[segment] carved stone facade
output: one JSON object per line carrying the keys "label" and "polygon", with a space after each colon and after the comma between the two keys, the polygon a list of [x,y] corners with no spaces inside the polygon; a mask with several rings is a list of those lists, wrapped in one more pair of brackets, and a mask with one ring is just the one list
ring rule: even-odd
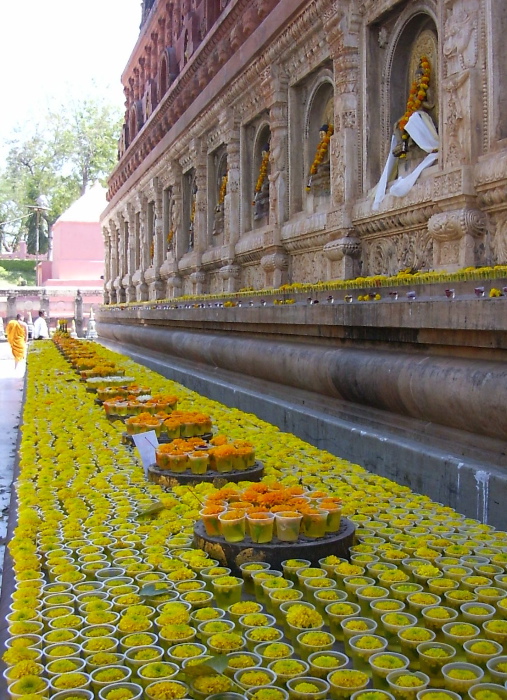
{"label": "carved stone facade", "polygon": [[[245,287],[276,287],[285,283],[354,278],[359,275],[395,274],[401,269],[453,271],[466,266],[507,263],[507,45],[507,5],[499,0],[293,0],[144,0],[140,37],[123,75],[126,100],[125,122],[119,149],[119,162],[109,181],[108,204],[102,223],[106,245],[105,303],[166,298],[189,294],[233,292]],[[421,116],[423,138],[409,129],[408,118]]]}

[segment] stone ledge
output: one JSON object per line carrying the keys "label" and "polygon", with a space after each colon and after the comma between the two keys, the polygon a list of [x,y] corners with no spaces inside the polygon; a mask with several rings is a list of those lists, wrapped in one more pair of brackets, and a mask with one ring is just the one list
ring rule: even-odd
{"label": "stone ledge", "polygon": [[359,464],[372,472],[389,478],[437,501],[453,507],[465,514],[503,529],[507,529],[507,514],[503,505],[507,498],[507,459],[504,441],[497,441],[373,409],[352,404],[290,387],[286,387],[214,367],[205,367],[189,360],[170,357],[160,352],[103,340],[105,345],[209,398],[257,415],[317,447]]}
{"label": "stone ledge", "polygon": [[172,358],[191,359],[212,371],[217,368],[303,390],[396,414],[502,440],[507,440],[507,421],[505,417],[505,397],[507,393],[507,365],[503,362],[446,355],[439,356],[420,351],[403,352],[393,349],[341,347],[318,343],[316,338],[299,342],[295,339],[277,336],[255,337],[251,334],[181,329],[151,325],[110,323],[101,322],[98,326],[99,336],[118,342],[161,352]]}

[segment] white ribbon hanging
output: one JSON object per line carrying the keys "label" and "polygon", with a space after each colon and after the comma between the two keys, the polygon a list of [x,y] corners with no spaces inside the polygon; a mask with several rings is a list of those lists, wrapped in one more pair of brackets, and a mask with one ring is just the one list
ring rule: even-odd
{"label": "white ribbon hanging", "polygon": [[[390,188],[389,193],[399,197],[405,196],[413,186],[424,169],[432,165],[438,158],[439,139],[438,134],[430,117],[424,112],[413,112],[406,125],[405,129],[417,146],[428,153],[421,163],[409,174],[405,178],[398,177]],[[393,136],[391,142],[391,148],[381,177],[378,184],[372,208],[375,212],[379,207],[386,194],[387,184],[396,166],[396,159],[392,152],[397,139]]]}

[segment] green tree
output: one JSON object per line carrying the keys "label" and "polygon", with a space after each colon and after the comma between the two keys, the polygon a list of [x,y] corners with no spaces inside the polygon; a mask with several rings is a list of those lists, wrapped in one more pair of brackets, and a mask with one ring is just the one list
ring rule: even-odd
{"label": "green tree", "polygon": [[[26,240],[29,252],[45,253],[51,246],[51,227],[58,217],[97,180],[105,184],[117,158],[117,143],[121,129],[122,118],[119,109],[98,98],[85,97],[49,111],[39,123],[33,127],[31,135],[22,134],[9,142],[5,166],[0,172],[0,241],[3,246],[13,249],[21,240]],[[47,199],[47,208],[39,207],[41,194]]]}

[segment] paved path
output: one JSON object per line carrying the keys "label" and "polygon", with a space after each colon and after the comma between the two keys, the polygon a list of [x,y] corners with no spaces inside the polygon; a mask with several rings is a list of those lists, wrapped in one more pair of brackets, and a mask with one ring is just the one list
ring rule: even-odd
{"label": "paved path", "polygon": [[16,445],[22,405],[25,363],[21,363],[14,371],[14,362],[10,347],[7,342],[0,342],[0,571],[3,571],[3,563],[8,520],[11,486],[16,456]]}

